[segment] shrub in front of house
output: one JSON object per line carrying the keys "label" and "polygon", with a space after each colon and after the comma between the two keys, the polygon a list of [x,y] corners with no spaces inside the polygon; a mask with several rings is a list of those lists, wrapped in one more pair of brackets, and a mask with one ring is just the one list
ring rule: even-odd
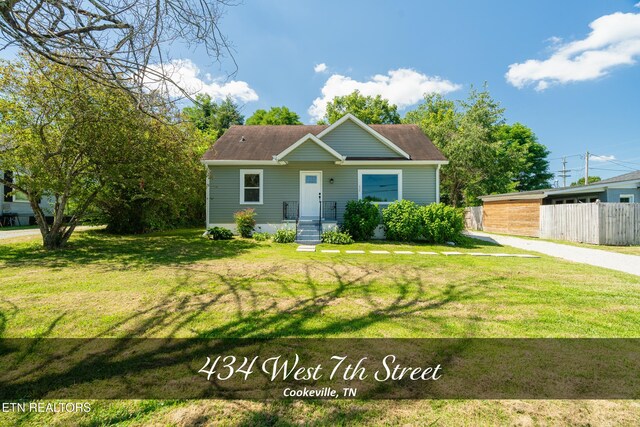
{"label": "shrub in front of house", "polygon": [[350,234],[346,232],[341,232],[335,228],[323,232],[321,237],[323,243],[336,244],[350,244],[354,243],[354,240]]}
{"label": "shrub in front of house", "polygon": [[231,230],[221,227],[213,227],[208,229],[206,234],[209,239],[214,240],[229,240],[233,238],[233,234]]}
{"label": "shrub in front of house", "polygon": [[459,242],[462,236],[462,231],[464,228],[464,218],[462,210],[440,203],[423,206],[419,208],[421,220],[421,236],[430,243],[444,243],[448,241]]}
{"label": "shrub in front of house", "polygon": [[292,229],[282,228],[276,231],[273,235],[273,241],[277,243],[291,243],[295,241],[296,237],[296,231]]}
{"label": "shrub in front of house", "polygon": [[253,238],[257,241],[261,242],[262,241],[266,241],[270,239],[271,239],[271,234],[267,232],[256,232],[254,233],[253,234]]}
{"label": "shrub in front of house", "polygon": [[255,216],[256,216],[255,209],[249,208],[234,213],[234,218],[238,232],[242,237],[247,238],[251,237],[255,227],[256,223]]}
{"label": "shrub in front of house", "polygon": [[368,200],[351,200],[346,205],[342,229],[349,234],[356,240],[370,240],[373,236],[376,228],[380,222],[380,213],[377,205]]}
{"label": "shrub in front of house", "polygon": [[421,228],[421,220],[420,208],[415,202],[408,200],[401,200],[391,203],[382,211],[383,223],[387,240],[398,241],[408,241],[417,240],[420,236]]}

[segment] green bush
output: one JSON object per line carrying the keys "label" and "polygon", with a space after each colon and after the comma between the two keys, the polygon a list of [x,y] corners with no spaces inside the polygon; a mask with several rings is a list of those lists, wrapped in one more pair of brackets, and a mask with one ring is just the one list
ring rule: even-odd
{"label": "green bush", "polygon": [[391,203],[382,212],[383,222],[387,239],[394,241],[409,241],[419,239],[421,228],[421,222],[420,207],[412,201],[406,200],[402,200]]}
{"label": "green bush", "polygon": [[380,222],[380,214],[377,205],[368,200],[352,200],[347,202],[344,215],[343,230],[351,235],[356,240],[368,240],[372,238],[375,230]]}
{"label": "green bush", "polygon": [[271,239],[271,234],[267,232],[256,232],[254,233],[253,234],[253,238],[257,241],[266,241],[270,239]]}
{"label": "green bush", "polygon": [[248,208],[234,213],[234,218],[238,232],[242,237],[246,238],[251,237],[256,224],[255,218],[256,214],[254,209]]}
{"label": "green bush", "polygon": [[432,243],[444,243],[448,241],[459,242],[462,236],[462,231],[464,228],[464,220],[463,211],[446,205],[441,203],[420,207],[421,225],[421,237]]}
{"label": "green bush", "polygon": [[282,228],[276,231],[273,236],[273,241],[277,243],[291,243],[295,241],[296,237],[296,231],[292,229]]}
{"label": "green bush", "polygon": [[322,242],[332,244],[350,244],[354,243],[354,240],[350,234],[346,232],[341,232],[337,229],[333,229],[322,232]]}
{"label": "green bush", "polygon": [[219,227],[215,227],[208,229],[206,235],[212,240],[229,240],[233,238],[233,233],[229,230],[225,228]]}

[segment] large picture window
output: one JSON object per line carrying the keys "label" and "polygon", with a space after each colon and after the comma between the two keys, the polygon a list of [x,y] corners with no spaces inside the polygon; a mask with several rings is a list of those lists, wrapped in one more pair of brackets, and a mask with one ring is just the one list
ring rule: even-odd
{"label": "large picture window", "polygon": [[240,204],[263,204],[263,170],[240,170]]}
{"label": "large picture window", "polygon": [[364,199],[383,204],[387,204],[402,199],[402,170],[358,170],[358,179],[359,199]]}

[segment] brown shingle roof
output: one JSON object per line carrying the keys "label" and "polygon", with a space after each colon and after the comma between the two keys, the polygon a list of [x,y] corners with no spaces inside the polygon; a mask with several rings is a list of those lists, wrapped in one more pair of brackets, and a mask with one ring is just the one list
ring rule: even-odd
{"label": "brown shingle roof", "polygon": [[[317,135],[329,126],[323,125],[287,125],[251,126],[244,125],[230,127],[203,156],[203,160],[272,160],[273,156],[278,154],[307,134]],[[410,155],[412,160],[447,160],[442,154],[424,134],[417,125],[400,125],[371,125],[372,129],[379,133]]]}

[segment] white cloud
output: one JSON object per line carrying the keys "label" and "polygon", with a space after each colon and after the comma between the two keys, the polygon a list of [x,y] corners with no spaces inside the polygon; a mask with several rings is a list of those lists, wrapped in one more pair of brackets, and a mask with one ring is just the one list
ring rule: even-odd
{"label": "white cloud", "polygon": [[636,60],[640,55],[640,14],[618,12],[603,16],[590,23],[591,32],[585,39],[564,43],[556,43],[552,49],[553,53],[548,59],[542,60],[531,59],[524,62],[511,64],[505,76],[508,82],[518,88],[536,84],[536,90],[542,91],[553,84],[563,84],[572,82],[592,80],[604,76],[615,66],[635,64]]}
{"label": "white cloud", "polygon": [[326,64],[325,63],[321,63],[314,66],[314,72],[318,73],[322,73],[327,71],[328,68]]}
{"label": "white cloud", "polygon": [[[208,73],[202,74],[199,68],[190,59],[173,60],[163,66],[157,65],[149,66],[156,72],[162,72],[164,68],[164,74],[190,95],[201,94],[209,94],[213,100],[220,100],[224,99],[228,96],[237,101],[246,102],[253,101],[257,101],[259,98],[256,92],[251,88],[247,82],[234,80],[228,81],[223,81],[219,79],[215,79]],[[170,96],[179,97],[184,95],[179,88],[169,84],[166,88]],[[162,87],[161,83],[151,77],[149,77],[145,83],[151,89],[158,89]]]}
{"label": "white cloud", "polygon": [[640,8],[640,2],[639,2],[635,4],[634,7],[639,8]]}
{"label": "white cloud", "polygon": [[440,78],[428,76],[411,69],[400,68],[400,69],[388,71],[387,75],[375,75],[367,81],[356,81],[349,77],[337,74],[330,76],[321,89],[322,96],[315,99],[307,111],[313,119],[319,120],[325,115],[327,103],[337,96],[343,96],[351,93],[356,90],[366,96],[374,96],[379,95],[401,108],[418,103],[425,93],[446,93],[460,89],[460,85]]}
{"label": "white cloud", "polygon": [[605,162],[613,160],[616,160],[616,157],[613,155],[604,155],[600,156],[596,155],[590,155],[590,160],[597,162]]}
{"label": "white cloud", "polygon": [[545,40],[547,41],[554,45],[556,45],[562,42],[562,38],[556,36],[552,36]]}

